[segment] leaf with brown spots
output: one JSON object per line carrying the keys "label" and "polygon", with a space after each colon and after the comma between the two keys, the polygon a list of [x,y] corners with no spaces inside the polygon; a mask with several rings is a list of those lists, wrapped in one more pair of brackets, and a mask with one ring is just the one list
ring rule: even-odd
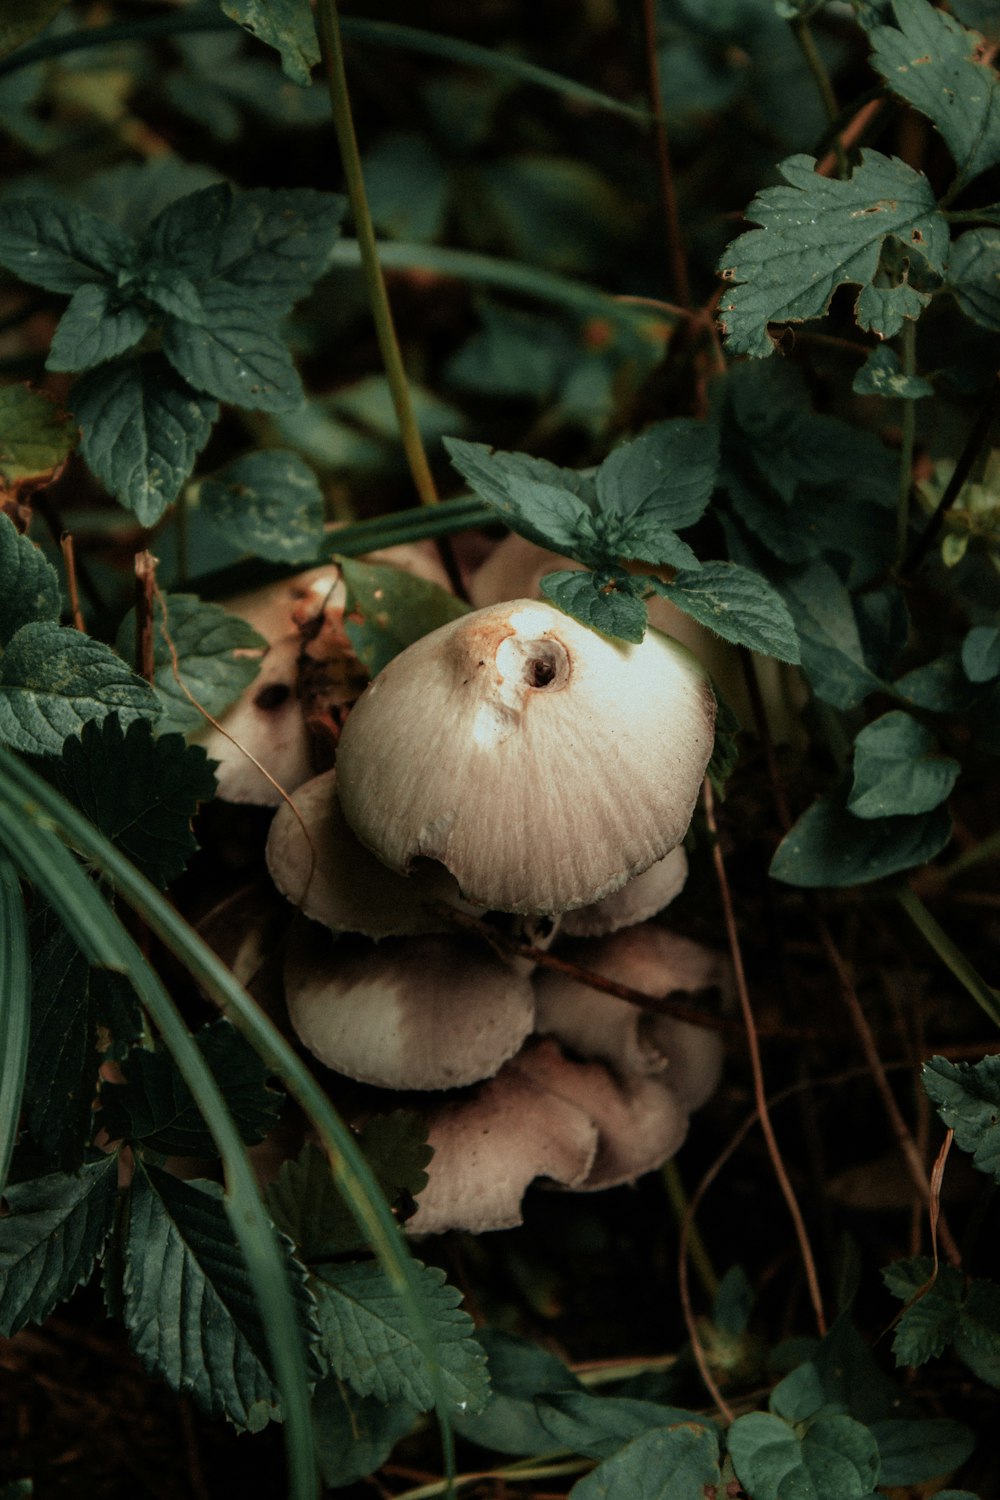
{"label": "leaf with brown spots", "polygon": [[61,469],[76,442],[76,434],[71,420],[50,398],[26,385],[15,385],[0,388],[0,507],[15,513],[19,505],[36,490],[50,483]]}

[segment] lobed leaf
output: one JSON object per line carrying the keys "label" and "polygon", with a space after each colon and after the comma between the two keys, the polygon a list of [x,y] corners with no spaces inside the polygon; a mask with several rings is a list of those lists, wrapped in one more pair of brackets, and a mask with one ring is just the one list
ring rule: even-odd
{"label": "lobed leaf", "polygon": [[894,711],[883,715],[860,732],[855,738],[854,781],[846,806],[854,816],[867,819],[895,815],[914,815],[931,811],[950,796],[961,769],[960,762],[937,753],[937,742],[930,730],[904,711]]}
{"label": "lobed leaf", "polygon": [[1000,1286],[981,1278],[967,1278],[955,1267],[942,1265],[936,1269],[928,1256],[893,1262],[881,1272],[889,1291],[906,1302],[898,1321],[893,1347],[898,1364],[915,1366],[941,1354],[949,1344],[975,1374],[994,1387],[1000,1386]]}
{"label": "lobed leaf", "polygon": [[0,1336],[9,1337],[30,1322],[41,1322],[89,1276],[112,1226],[117,1198],[118,1154],[112,1153],[84,1166],[77,1174],[58,1173],[7,1187],[5,1198],[10,1212],[0,1219]]}
{"label": "lobed leaf", "polygon": [[897,159],[866,149],[848,180],[818,177],[812,157],[801,155],[786,159],[779,168],[788,185],[766,189],[750,203],[745,217],[761,226],[744,234],[729,246],[720,264],[720,274],[735,284],[720,303],[720,320],[730,352],[764,357],[774,351],[767,324],[808,320],[824,315],[837,288],[846,284],[861,286],[855,310],[860,326],[888,338],[899,331],[905,318],[917,317],[930,296],[908,284],[887,297],[873,285],[887,241],[896,238],[940,272],[949,249],[949,229],[927,178]]}
{"label": "lobed leaf", "polygon": [[958,1146],[972,1155],[974,1165],[1000,1183],[1000,1057],[987,1056],[977,1063],[954,1063],[937,1056],[923,1066],[922,1080],[925,1092],[935,1105],[945,1125],[954,1131]]}
{"label": "lobed leaf", "polygon": [[149,325],[149,316],[136,302],[124,299],[116,289],[105,285],[87,284],[76,289],[56,329],[46,363],[48,369],[56,371],[82,371],[116,358],[135,346],[144,336]]}
{"label": "lobed leaf", "polygon": [[212,524],[243,552],[277,561],[306,562],[318,557],[324,538],[324,497],[314,471],[294,452],[275,449],[254,453],[234,461],[200,484],[199,500]]}
{"label": "lobed leaf", "polygon": [[788,663],[799,663],[800,647],[795,625],[784,601],[760,574],[730,562],[711,562],[694,571],[680,571],[669,584],[652,578],[646,580],[658,593],[723,639]]}
{"label": "lobed leaf", "polygon": [[722,1484],[718,1438],[710,1429],[698,1426],[688,1414],[679,1413],[682,1425],[647,1432],[635,1438],[572,1487],[569,1500],[685,1500],[719,1493]]}
{"label": "lobed leaf", "polygon": [[120,272],[132,271],[135,253],[132,241],[116,225],[63,199],[47,196],[11,197],[0,204],[0,264],[26,282],[53,292],[71,294],[88,283],[115,283]]}
{"label": "lobed leaf", "polygon": [[64,462],[75,445],[77,435],[71,421],[47,395],[22,385],[10,385],[0,389],[0,488],[15,492],[34,489],[49,481]]}
{"label": "lobed leaf", "polygon": [[57,621],[60,612],[61,600],[58,576],[39,548],[25,536],[20,535],[10,518],[0,512],[0,647],[7,644],[22,626],[34,622]]}

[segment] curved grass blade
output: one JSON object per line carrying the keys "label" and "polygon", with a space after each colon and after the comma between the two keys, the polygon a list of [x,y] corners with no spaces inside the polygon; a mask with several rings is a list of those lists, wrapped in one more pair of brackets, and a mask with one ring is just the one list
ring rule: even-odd
{"label": "curved grass blade", "polygon": [[[74,808],[9,751],[0,746],[0,845],[7,843],[13,859],[45,889],[67,923],[65,892],[59,885],[59,871],[72,866],[73,888],[83,902],[82,884],[101,908],[103,927],[121,925],[59,842],[60,838],[81,853],[99,871],[250,1040],[256,1051],[312,1120],[328,1156],[337,1185],[403,1301],[419,1348],[427,1361],[444,1444],[447,1472],[454,1473],[453,1439],[433,1332],[424,1314],[413,1260],[363,1154],[327,1097],[290,1046],[228,970],[161,893]],[[219,1097],[211,1073],[203,1080],[204,1062],[158,980],[124,930],[119,930],[134,954],[124,965],[171,1051],[177,1039],[176,1061],[200,1105],[204,1093]],[[254,1179],[236,1137],[240,1183],[250,1174],[255,1221],[262,1217]],[[110,946],[114,958],[98,960],[120,968],[121,949],[114,946],[114,932],[103,941],[102,952]],[[297,1431],[294,1441],[311,1455],[311,1440]],[[197,1089],[181,1065],[181,1053],[197,1082]],[[84,951],[92,955],[95,932],[90,932]],[[86,930],[75,911],[73,933]],[[284,1355],[279,1365],[275,1352],[276,1374],[287,1368]],[[290,1295],[279,1272],[281,1284],[291,1313]],[[276,1256],[278,1247],[270,1233],[266,1237]],[[53,867],[53,845],[62,857]],[[214,1135],[229,1173],[227,1155]],[[134,964],[145,987],[139,990]],[[236,1229],[242,1245],[243,1223]],[[293,1434],[287,1433],[290,1454]]]}
{"label": "curved grass blade", "polygon": [[16,1138],[26,1071],[30,1020],[30,964],[23,896],[16,871],[8,860],[0,857],[0,1197],[4,1191]]}

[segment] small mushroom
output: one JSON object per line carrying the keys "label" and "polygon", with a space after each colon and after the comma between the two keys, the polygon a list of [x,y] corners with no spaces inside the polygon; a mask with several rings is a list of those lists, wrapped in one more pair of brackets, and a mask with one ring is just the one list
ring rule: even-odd
{"label": "small mushroom", "polygon": [[679,845],[665,857],[631,880],[618,891],[600,901],[566,913],[562,920],[561,935],[568,937],[598,937],[644,921],[662,910],[673,901],[683,888],[688,875],[688,862],[683,846]]}
{"label": "small mushroom", "polygon": [[347,939],[336,940],[314,924],[303,924],[290,938],[285,969],[286,1000],[292,1025],[304,1044],[327,1066],[361,1082],[392,1089],[434,1090],[461,1087],[493,1075],[520,1047],[534,1025],[534,1003],[530,980],[517,975],[485,946],[441,937],[389,939],[376,946]]}
{"label": "small mushroom", "polygon": [[[722,1046],[717,1032],[600,992],[566,974],[546,969],[535,978],[538,1033],[553,1036],[582,1057],[604,1061],[623,1077],[658,1074],[688,1111],[699,1107],[715,1092],[721,1070]],[[576,942],[562,952],[581,967],[660,999],[674,992],[691,993],[711,987],[728,988],[728,967],[719,955],[688,939],[649,923],[623,930],[600,941]]]}
{"label": "small mushroom", "polygon": [[390,867],[404,874],[421,855],[438,860],[454,875],[466,900],[487,908],[522,913],[558,913],[605,898],[678,845],[688,826],[712,747],[715,700],[702,670],[685,649],[652,631],[639,646],[611,641],[545,603],[521,600],[475,612],[430,633],[395,657],[366,689],[344,727],[338,755],[338,790],[344,813],[355,833]]}

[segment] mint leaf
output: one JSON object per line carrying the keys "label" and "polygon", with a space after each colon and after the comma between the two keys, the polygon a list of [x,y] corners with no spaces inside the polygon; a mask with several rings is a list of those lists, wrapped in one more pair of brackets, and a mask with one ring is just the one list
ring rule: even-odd
{"label": "mint leaf", "polygon": [[[194,595],[174,594],[166,596],[166,627],[178,659],[178,669],[182,683],[204,709],[215,717],[225,710],[256,677],[267,642],[253,628],[218,605],[203,602]],[[155,686],[162,713],[157,729],[185,733],[204,726],[205,720],[177,682],[161,607],[153,615]],[[118,651],[129,661],[135,658],[135,612],[130,612],[120,627],[117,640]]]}
{"label": "mint leaf", "polygon": [[898,355],[890,346],[879,345],[870,352],[864,364],[855,376],[852,385],[852,390],[858,395],[876,395],[888,398],[914,400],[933,394],[933,385],[921,376],[905,376]]}
{"label": "mint leaf", "polygon": [[655,591],[725,640],[786,662],[799,663],[800,647],[794,623],[783,600],[761,575],[734,563],[712,562],[703,565],[696,571],[680,571],[669,584],[653,578],[645,580]]}
{"label": "mint leaf", "polygon": [[923,1086],[946,1126],[954,1131],[958,1146],[972,1155],[974,1165],[1000,1183],[1000,1057],[988,1056],[975,1064],[963,1062],[955,1064],[938,1056],[924,1064],[922,1075]]}
{"label": "mint leaf", "polygon": [[88,284],[76,289],[59,323],[52,341],[45,367],[57,371],[82,371],[115,358],[130,349],[142,339],[149,325],[148,317],[141,307],[123,297],[116,289],[102,285]]}
{"label": "mint leaf", "polygon": [[740,1484],[756,1500],[782,1500],[793,1495],[809,1496],[809,1500],[873,1500],[880,1469],[878,1446],[868,1429],[850,1417],[840,1415],[822,1416],[810,1424],[802,1435],[780,1418],[768,1413],[754,1413],[738,1418],[728,1430],[729,1453]]}
{"label": "mint leaf", "polygon": [[932,121],[951,152],[958,169],[957,187],[1000,162],[1000,85],[991,66],[975,55],[981,44],[980,38],[964,29],[959,22],[922,0],[894,0],[896,27],[880,27],[871,32],[873,66],[881,73],[891,91],[901,96]]}
{"label": "mint leaf", "polygon": [[623,570],[600,569],[594,572],[561,571],[544,575],[540,585],[542,594],[554,605],[582,623],[607,635],[637,644],[643,640],[647,623],[647,608],[641,596],[648,579],[634,577]]}
{"label": "mint leaf", "polygon": [[[603,510],[642,522],[643,526],[673,532],[695,523],[702,516],[712,495],[719,458],[718,430],[704,422],[680,418],[655,424],[637,438],[614,449],[602,463],[596,476],[596,495]],[[625,528],[625,555],[633,555],[652,562],[668,562],[667,557],[655,557],[635,549],[629,551],[631,529]]]}
{"label": "mint leaf", "polygon": [[514,530],[543,546],[564,550],[575,547],[579,541],[594,540],[592,525],[596,496],[594,481],[579,474],[525,454],[493,451],[488,446],[446,437],[444,444],[453,464],[477,493],[500,513],[501,518]]}
{"label": "mint leaf", "polygon": [[888,337],[900,331],[904,317],[914,317],[930,296],[911,288],[906,303],[875,296],[874,281],[886,241],[892,236],[918,252],[939,272],[949,249],[949,231],[928,179],[899,160],[868,149],[848,180],[818,177],[813,159],[803,154],[789,158],[778,167],[789,186],[771,187],[754,198],[745,216],[763,227],[745,233],[729,246],[720,264],[720,274],[736,285],[722,297],[720,318],[730,351],[764,357],[775,347],[767,331],[768,323],[798,322],[823,316],[837,287],[850,283],[863,288],[855,308],[860,326]]}
{"label": "mint leaf", "polygon": [[308,85],[311,81],[311,71],[321,58],[311,9],[308,0],[221,0],[223,13],[237,22],[253,35],[280,53],[283,72],[297,84]]}
{"label": "mint leaf", "polygon": [[[433,1406],[434,1396],[424,1357],[414,1340],[409,1315],[400,1294],[379,1263],[325,1264],[314,1283],[318,1303],[323,1351],[335,1373],[361,1395],[373,1395],[384,1401],[400,1398],[421,1411]],[[441,1383],[449,1405],[474,1414],[482,1410],[488,1398],[489,1384],[484,1353],[475,1339],[471,1317],[460,1308],[460,1292],[446,1283],[443,1270],[416,1262],[417,1281],[425,1315],[432,1328],[441,1369]]]}
{"label": "mint leaf", "polygon": [[918,816],[856,818],[846,807],[843,792],[817,799],[780,842],[769,871],[773,878],[798,887],[841,887],[869,882],[927,862],[944,848],[951,836],[951,821],[943,808]]}
{"label": "mint leaf", "polygon": [[5,645],[22,626],[33,622],[58,620],[61,605],[59,581],[55,571],[38,548],[25,536],[20,535],[11,520],[0,511],[0,646]]}
{"label": "mint leaf", "polygon": [[373,677],[400,651],[432,630],[467,613],[470,607],[438,585],[387,565],[372,564],[340,557],[339,563],[347,590],[345,609],[345,629],[356,655]]}
{"label": "mint leaf", "polygon": [[[261,1406],[271,1414],[277,1411],[278,1394],[272,1378],[266,1337],[249,1276],[223,1206],[221,1186],[210,1182],[182,1182],[148,1163],[139,1162],[130,1192],[123,1286],[123,1313],[133,1349],[148,1372],[162,1377],[174,1391],[189,1391],[199,1406],[213,1416],[224,1416],[241,1428],[260,1426]],[[315,1338],[313,1304],[306,1287],[304,1271],[289,1253],[285,1264],[298,1308],[302,1335],[311,1345]]]}
{"label": "mint leaf", "polygon": [[75,630],[48,622],[28,623],[13,636],[0,659],[0,742],[28,754],[58,754],[66,737],[79,731],[83,724],[116,711],[123,723],[139,717],[156,717],[158,711],[153,691],[108,647]]}
{"label": "mint leaf", "polygon": [[318,556],[324,540],[324,510],[322,490],[312,469],[295,453],[283,450],[268,450],[241,457],[201,483],[198,500],[215,527],[242,551],[274,560],[302,563]]}
{"label": "mint leaf", "polygon": [[699,1426],[691,1414],[683,1413],[683,1424],[664,1430],[649,1431],[635,1438],[572,1487],[569,1500],[685,1500],[719,1493],[722,1483],[719,1461],[719,1443],[714,1431]]}
{"label": "mint leaf", "polygon": [[112,1225],[117,1197],[118,1161],[114,1152],[84,1166],[76,1175],[58,1173],[7,1187],[5,1197],[10,1212],[0,1219],[0,1336],[9,1337],[30,1322],[41,1322],[89,1276]]}
{"label": "mint leaf", "polygon": [[904,711],[893,711],[882,716],[859,733],[855,740],[854,781],[847,805],[853,816],[867,819],[900,814],[912,815],[931,811],[950,795],[961,769],[958,761],[937,754],[937,742],[932,732]]}
{"label": "mint leaf", "polygon": [[100,723],[85,723],[78,737],[67,738],[52,772],[53,782],[130,861],[156,884],[165,887],[182,873],[197,846],[190,823],[200,802],[211,800],[215,793],[215,778],[204,749],[187,745],[179,734],[162,734],[155,738],[151,724],[143,718],[124,727],[113,713]]}
{"label": "mint leaf", "polygon": [[72,293],[87,283],[115,282],[120,272],[132,270],[135,253],[131,240],[112,223],[55,197],[11,198],[0,204],[0,264],[28,283],[59,293]]}
{"label": "mint leaf", "polygon": [[114,497],[134,513],[142,525],[152,526],[175,499],[207,440],[218,413],[216,402],[198,394],[176,376],[161,354],[150,353],[109,363],[81,377],[72,388],[72,404],[82,429],[82,451],[85,461]]}
{"label": "mint leaf", "polygon": [[205,321],[198,325],[170,317],[163,328],[162,349],[178,373],[195,389],[239,407],[276,412],[290,411],[300,406],[305,398],[301,382],[287,347],[248,292],[219,280],[208,285],[200,292]]}
{"label": "mint leaf", "polygon": [[1000,230],[993,228],[979,228],[963,234],[954,245],[947,271],[947,288],[954,296],[961,310],[972,320],[993,331],[1000,331]]}

